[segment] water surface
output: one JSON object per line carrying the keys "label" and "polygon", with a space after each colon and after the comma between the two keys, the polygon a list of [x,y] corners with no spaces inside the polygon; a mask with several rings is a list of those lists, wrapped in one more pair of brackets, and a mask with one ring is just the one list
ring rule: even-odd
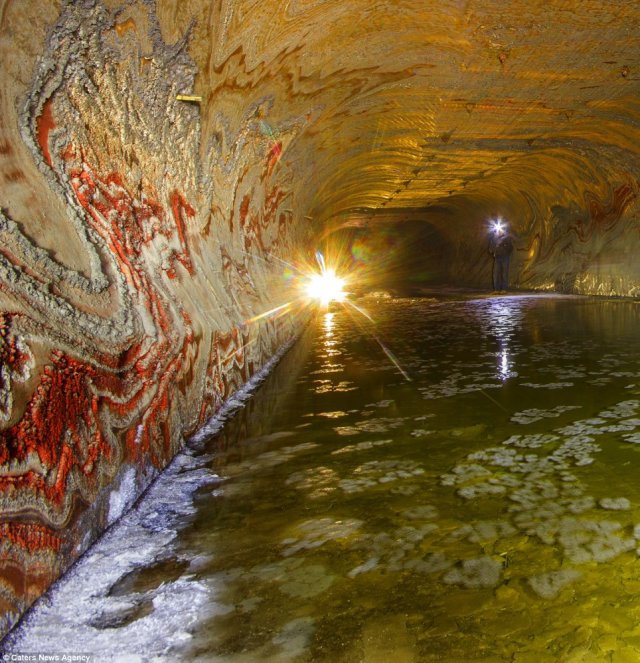
{"label": "water surface", "polygon": [[640,309],[634,302],[546,296],[509,296],[473,299],[365,299],[359,303],[371,318],[348,308],[319,313],[295,347],[291,349],[255,395],[215,436],[200,436],[156,484],[146,499],[82,560],[10,641],[12,651],[53,650],[56,642],[98,655],[98,660],[168,660],[237,662],[520,661],[640,661],[640,484]]}

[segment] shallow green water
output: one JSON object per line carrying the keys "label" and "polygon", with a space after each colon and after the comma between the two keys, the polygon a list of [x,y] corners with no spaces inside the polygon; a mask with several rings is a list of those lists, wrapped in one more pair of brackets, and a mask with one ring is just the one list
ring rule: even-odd
{"label": "shallow green water", "polygon": [[[341,309],[317,317],[252,399],[214,438],[173,467],[133,515],[89,555],[15,643],[25,652],[61,638],[79,648],[119,660],[242,662],[398,663],[432,661],[617,662],[640,661],[640,427],[640,308],[635,302],[520,296],[469,300],[365,300],[361,303],[376,324],[360,313]],[[163,522],[167,508],[178,514]],[[138,658],[116,658],[134,651]]]}
{"label": "shallow green water", "polygon": [[[640,570],[633,527],[640,522],[640,309],[632,302],[555,298],[508,297],[467,301],[371,300],[364,305],[377,323],[339,309],[318,317],[298,346],[288,355],[251,404],[210,446],[221,483],[197,496],[197,515],[181,536],[181,554],[192,559],[198,578],[213,579],[219,601],[229,611],[201,623],[184,656],[217,656],[223,660],[376,661],[570,661],[640,661]],[[377,341],[383,343],[412,381],[405,380]]]}

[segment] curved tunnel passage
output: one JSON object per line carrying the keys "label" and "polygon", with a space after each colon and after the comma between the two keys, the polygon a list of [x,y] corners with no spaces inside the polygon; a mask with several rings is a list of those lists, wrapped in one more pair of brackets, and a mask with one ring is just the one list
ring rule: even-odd
{"label": "curved tunnel passage", "polygon": [[195,432],[272,357],[297,336],[311,312],[299,287],[318,247],[355,275],[356,287],[416,292],[441,284],[489,289],[491,268],[486,251],[488,219],[508,219],[517,241],[511,268],[511,285],[520,289],[635,297],[640,279],[638,263],[638,27],[640,12],[636,2],[417,2],[376,3],[369,0],[291,0],[287,2],[138,0],[0,1],[0,93],[0,364],[0,547],[0,606],[3,633],[108,525],[120,517]]}

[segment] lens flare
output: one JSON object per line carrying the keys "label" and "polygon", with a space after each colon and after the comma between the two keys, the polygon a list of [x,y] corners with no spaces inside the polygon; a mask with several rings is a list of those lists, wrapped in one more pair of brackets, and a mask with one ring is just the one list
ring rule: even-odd
{"label": "lens flare", "polygon": [[345,280],[337,276],[333,270],[329,269],[325,269],[321,273],[317,273],[311,276],[306,286],[306,292],[309,297],[318,301],[322,304],[327,306],[331,301],[341,302],[345,300],[346,294],[344,291]]}
{"label": "lens flare", "polygon": [[505,230],[506,226],[500,218],[497,219],[491,222],[491,230],[497,235],[501,235]]}

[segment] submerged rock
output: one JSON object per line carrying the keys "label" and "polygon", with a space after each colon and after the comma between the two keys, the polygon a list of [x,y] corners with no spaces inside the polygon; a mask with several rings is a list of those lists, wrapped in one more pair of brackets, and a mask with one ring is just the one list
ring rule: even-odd
{"label": "submerged rock", "polygon": [[317,548],[330,541],[347,538],[353,535],[362,525],[362,521],[354,519],[335,520],[331,518],[320,518],[306,521],[297,526],[296,529],[301,535],[282,540],[281,545],[285,546],[282,552],[283,556],[287,557],[303,550],[309,550]]}
{"label": "submerged rock", "polygon": [[447,584],[453,584],[460,585],[467,588],[487,588],[496,586],[499,583],[502,569],[502,562],[498,562],[487,555],[479,558],[466,560],[462,562],[461,566],[453,569],[443,577],[443,581]]}
{"label": "submerged rock", "polygon": [[566,586],[581,577],[582,573],[574,569],[563,569],[561,570],[548,572],[529,578],[529,584],[535,593],[542,598],[549,599],[553,598]]}
{"label": "submerged rock", "polygon": [[335,582],[336,576],[328,573],[324,567],[320,565],[310,565],[308,566],[303,566],[292,571],[287,577],[286,581],[279,587],[280,591],[292,597],[308,598],[313,597],[323,592]]}
{"label": "submerged rock", "polygon": [[604,498],[599,501],[600,507],[607,510],[629,510],[631,507],[630,501],[626,498],[622,497],[623,498]]}

